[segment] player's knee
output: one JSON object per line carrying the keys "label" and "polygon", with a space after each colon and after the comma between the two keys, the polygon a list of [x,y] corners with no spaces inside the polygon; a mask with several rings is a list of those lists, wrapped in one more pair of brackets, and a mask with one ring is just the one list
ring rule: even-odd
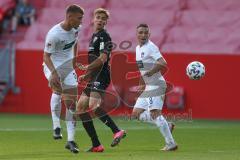
{"label": "player's knee", "polygon": [[141,113],[139,117],[139,120],[144,122],[148,122],[152,121],[152,119],[150,113],[148,111],[144,111],[146,112]]}
{"label": "player's knee", "polygon": [[51,88],[53,93],[60,95],[61,95],[62,91],[61,89],[53,88]]}
{"label": "player's knee", "polygon": [[93,98],[95,99],[91,99],[89,102],[89,108],[91,109],[95,109],[101,106],[101,99],[99,99]]}
{"label": "player's knee", "polygon": [[139,119],[139,117],[141,113],[142,112],[136,111],[138,110],[133,110],[132,115],[131,113],[131,118],[134,119]]}
{"label": "player's knee", "polygon": [[151,110],[150,113],[152,119],[154,120],[159,116],[161,115],[161,111],[157,110]]}
{"label": "player's knee", "polygon": [[88,107],[88,101],[84,99],[80,99],[80,100],[77,104],[77,111],[80,113],[82,113],[86,111]]}

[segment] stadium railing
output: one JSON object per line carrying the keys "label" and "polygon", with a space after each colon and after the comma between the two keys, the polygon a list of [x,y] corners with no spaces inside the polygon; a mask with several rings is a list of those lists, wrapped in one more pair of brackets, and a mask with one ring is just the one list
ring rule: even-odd
{"label": "stadium railing", "polygon": [[14,94],[15,93],[19,93],[21,89],[15,86],[15,43],[11,41],[0,41],[0,62],[1,66],[0,73],[0,104],[2,103],[5,97],[9,90],[12,90]]}

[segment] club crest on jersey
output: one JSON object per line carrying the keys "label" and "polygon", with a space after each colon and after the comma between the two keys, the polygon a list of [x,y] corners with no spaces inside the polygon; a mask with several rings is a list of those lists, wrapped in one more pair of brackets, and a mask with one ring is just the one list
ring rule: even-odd
{"label": "club crest on jersey", "polygon": [[144,56],[144,52],[141,53],[141,58],[145,57]]}
{"label": "club crest on jersey", "polygon": [[47,47],[49,48],[53,45],[51,43],[47,43]]}
{"label": "club crest on jersey", "polygon": [[78,31],[76,31],[75,34],[75,38],[78,37]]}

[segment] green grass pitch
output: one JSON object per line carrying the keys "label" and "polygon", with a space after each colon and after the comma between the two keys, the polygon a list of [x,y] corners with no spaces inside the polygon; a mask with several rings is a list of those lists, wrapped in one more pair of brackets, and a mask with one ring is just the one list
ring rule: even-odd
{"label": "green grass pitch", "polygon": [[179,150],[172,152],[164,152],[160,151],[164,144],[163,138],[158,130],[155,126],[135,121],[130,121],[123,118],[116,118],[116,123],[122,128],[127,130],[127,137],[122,140],[121,144],[114,148],[110,147],[112,139],[112,132],[98,120],[94,121],[99,137],[105,148],[105,153],[87,153],[83,151],[89,148],[91,143],[80,122],[77,126],[76,139],[80,149],[80,154],[74,154],[65,149],[64,146],[66,142],[66,128],[64,123],[62,123],[64,140],[53,140],[52,135],[52,128],[50,116],[29,115],[0,114],[0,160],[85,160],[167,160],[240,160],[240,121],[221,121],[199,120],[176,122],[176,128],[173,134],[179,146]]}

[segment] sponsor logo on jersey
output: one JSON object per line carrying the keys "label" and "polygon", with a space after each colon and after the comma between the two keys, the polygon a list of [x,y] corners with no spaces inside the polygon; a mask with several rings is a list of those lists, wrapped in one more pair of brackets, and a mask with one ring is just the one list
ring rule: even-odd
{"label": "sponsor logo on jersey", "polygon": [[73,42],[66,44],[65,45],[63,49],[64,50],[71,48],[72,48],[72,47],[75,43],[75,39]]}
{"label": "sponsor logo on jersey", "polygon": [[144,52],[141,53],[141,58],[145,57],[144,56]]}
{"label": "sponsor logo on jersey", "polygon": [[100,45],[99,50],[103,50],[104,48],[104,42],[101,42]]}

